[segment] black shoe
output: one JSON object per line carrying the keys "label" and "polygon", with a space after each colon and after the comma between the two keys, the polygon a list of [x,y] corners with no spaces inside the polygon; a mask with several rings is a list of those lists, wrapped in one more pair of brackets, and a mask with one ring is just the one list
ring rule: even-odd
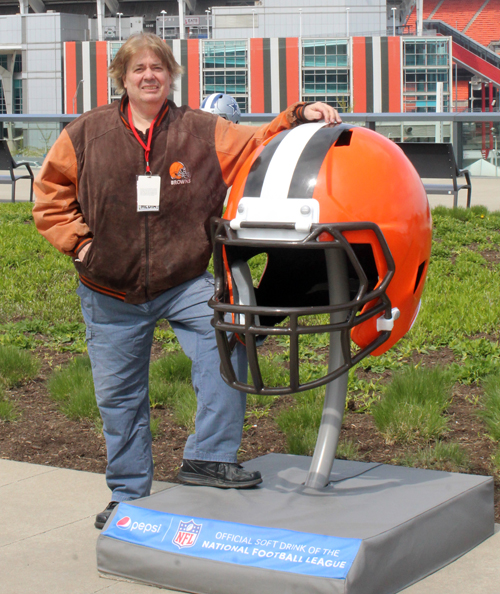
{"label": "black shoe", "polygon": [[101,530],[104,526],[109,518],[113,509],[120,503],[115,501],[111,501],[108,505],[105,510],[96,515],[95,523],[94,524],[97,529]]}
{"label": "black shoe", "polygon": [[192,485],[207,486],[223,488],[248,488],[256,486],[262,482],[261,473],[257,471],[251,472],[244,470],[242,466],[236,463],[215,462],[205,461],[188,460],[184,459],[180,470],[178,474],[178,479],[183,483]]}

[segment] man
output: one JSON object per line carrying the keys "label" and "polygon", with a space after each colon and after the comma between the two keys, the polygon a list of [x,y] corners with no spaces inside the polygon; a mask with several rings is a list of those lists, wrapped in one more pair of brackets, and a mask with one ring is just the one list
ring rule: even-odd
{"label": "man", "polygon": [[[180,70],[168,45],[155,35],[141,34],[131,37],[119,51],[109,71],[123,97],[121,102],[99,107],[83,115],[66,127],[49,153],[35,182],[37,196],[33,214],[38,229],[57,249],[73,258],[80,280],[79,289],[97,401],[101,413],[108,458],[106,478],[113,495],[110,505],[96,517],[95,527],[102,528],[117,503],[149,495],[153,477],[148,388],[150,353],[156,321],[168,319],[185,353],[192,359],[192,379],[198,402],[195,433],[188,438],[179,478],[184,483],[229,488],[249,488],[261,483],[260,473],[245,471],[237,462],[245,409],[245,396],[229,388],[220,377],[218,354],[207,301],[213,293],[213,279],[206,271],[211,253],[209,219],[220,214],[226,193],[242,163],[265,138],[304,121],[324,119],[332,124],[341,121],[336,111],[325,104],[294,105],[262,128],[235,125],[212,114],[177,106],[166,99]],[[241,375],[246,374],[246,361],[242,356],[237,363]]]}

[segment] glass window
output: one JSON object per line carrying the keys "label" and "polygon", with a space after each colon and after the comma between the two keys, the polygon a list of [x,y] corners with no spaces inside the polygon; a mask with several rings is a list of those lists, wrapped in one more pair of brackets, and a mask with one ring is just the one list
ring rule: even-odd
{"label": "glass window", "polygon": [[349,67],[348,44],[347,40],[341,39],[305,39],[302,43],[302,71],[301,100],[306,101],[323,101],[342,111],[350,111],[350,72]]}
{"label": "glass window", "polygon": [[14,87],[13,108],[13,113],[18,114],[23,114],[23,106],[22,83],[22,79],[14,79],[13,82]]}
{"label": "glass window", "polygon": [[450,101],[449,78],[450,69],[449,56],[449,40],[426,39],[417,41],[412,40],[404,41],[403,89],[404,105],[404,111],[423,112],[436,112],[436,94],[438,81],[443,83],[443,106],[445,111],[449,110]]}
{"label": "glass window", "polygon": [[242,113],[248,113],[248,49],[246,40],[235,40],[231,41],[203,41],[202,70],[203,75],[202,98],[217,92],[231,94],[236,100]]}

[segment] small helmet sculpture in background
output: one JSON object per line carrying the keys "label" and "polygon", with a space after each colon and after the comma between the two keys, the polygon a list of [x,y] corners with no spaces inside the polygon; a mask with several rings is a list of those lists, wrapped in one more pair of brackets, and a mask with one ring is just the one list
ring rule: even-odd
{"label": "small helmet sculpture in background", "polygon": [[222,93],[214,93],[205,98],[201,104],[200,109],[220,116],[227,120],[237,124],[241,118],[241,111],[235,99],[230,95]]}

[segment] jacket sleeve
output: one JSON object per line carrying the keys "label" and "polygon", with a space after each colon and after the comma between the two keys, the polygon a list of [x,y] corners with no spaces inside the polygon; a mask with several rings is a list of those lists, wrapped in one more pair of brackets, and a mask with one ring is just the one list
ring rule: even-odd
{"label": "jacket sleeve", "polygon": [[228,187],[232,185],[240,168],[252,152],[269,137],[279,132],[293,127],[302,122],[306,121],[303,116],[304,103],[297,103],[291,105],[271,122],[260,127],[247,126],[238,124],[234,124],[222,118],[218,118],[215,133],[215,145],[224,181]]}
{"label": "jacket sleeve", "polygon": [[33,213],[34,221],[39,232],[62,253],[72,256],[88,241],[91,235],[88,227],[84,220],[77,198],[78,187],[77,176],[77,160],[74,147],[68,134],[64,129],[46,157],[39,173],[35,179],[34,186],[36,198]]}

